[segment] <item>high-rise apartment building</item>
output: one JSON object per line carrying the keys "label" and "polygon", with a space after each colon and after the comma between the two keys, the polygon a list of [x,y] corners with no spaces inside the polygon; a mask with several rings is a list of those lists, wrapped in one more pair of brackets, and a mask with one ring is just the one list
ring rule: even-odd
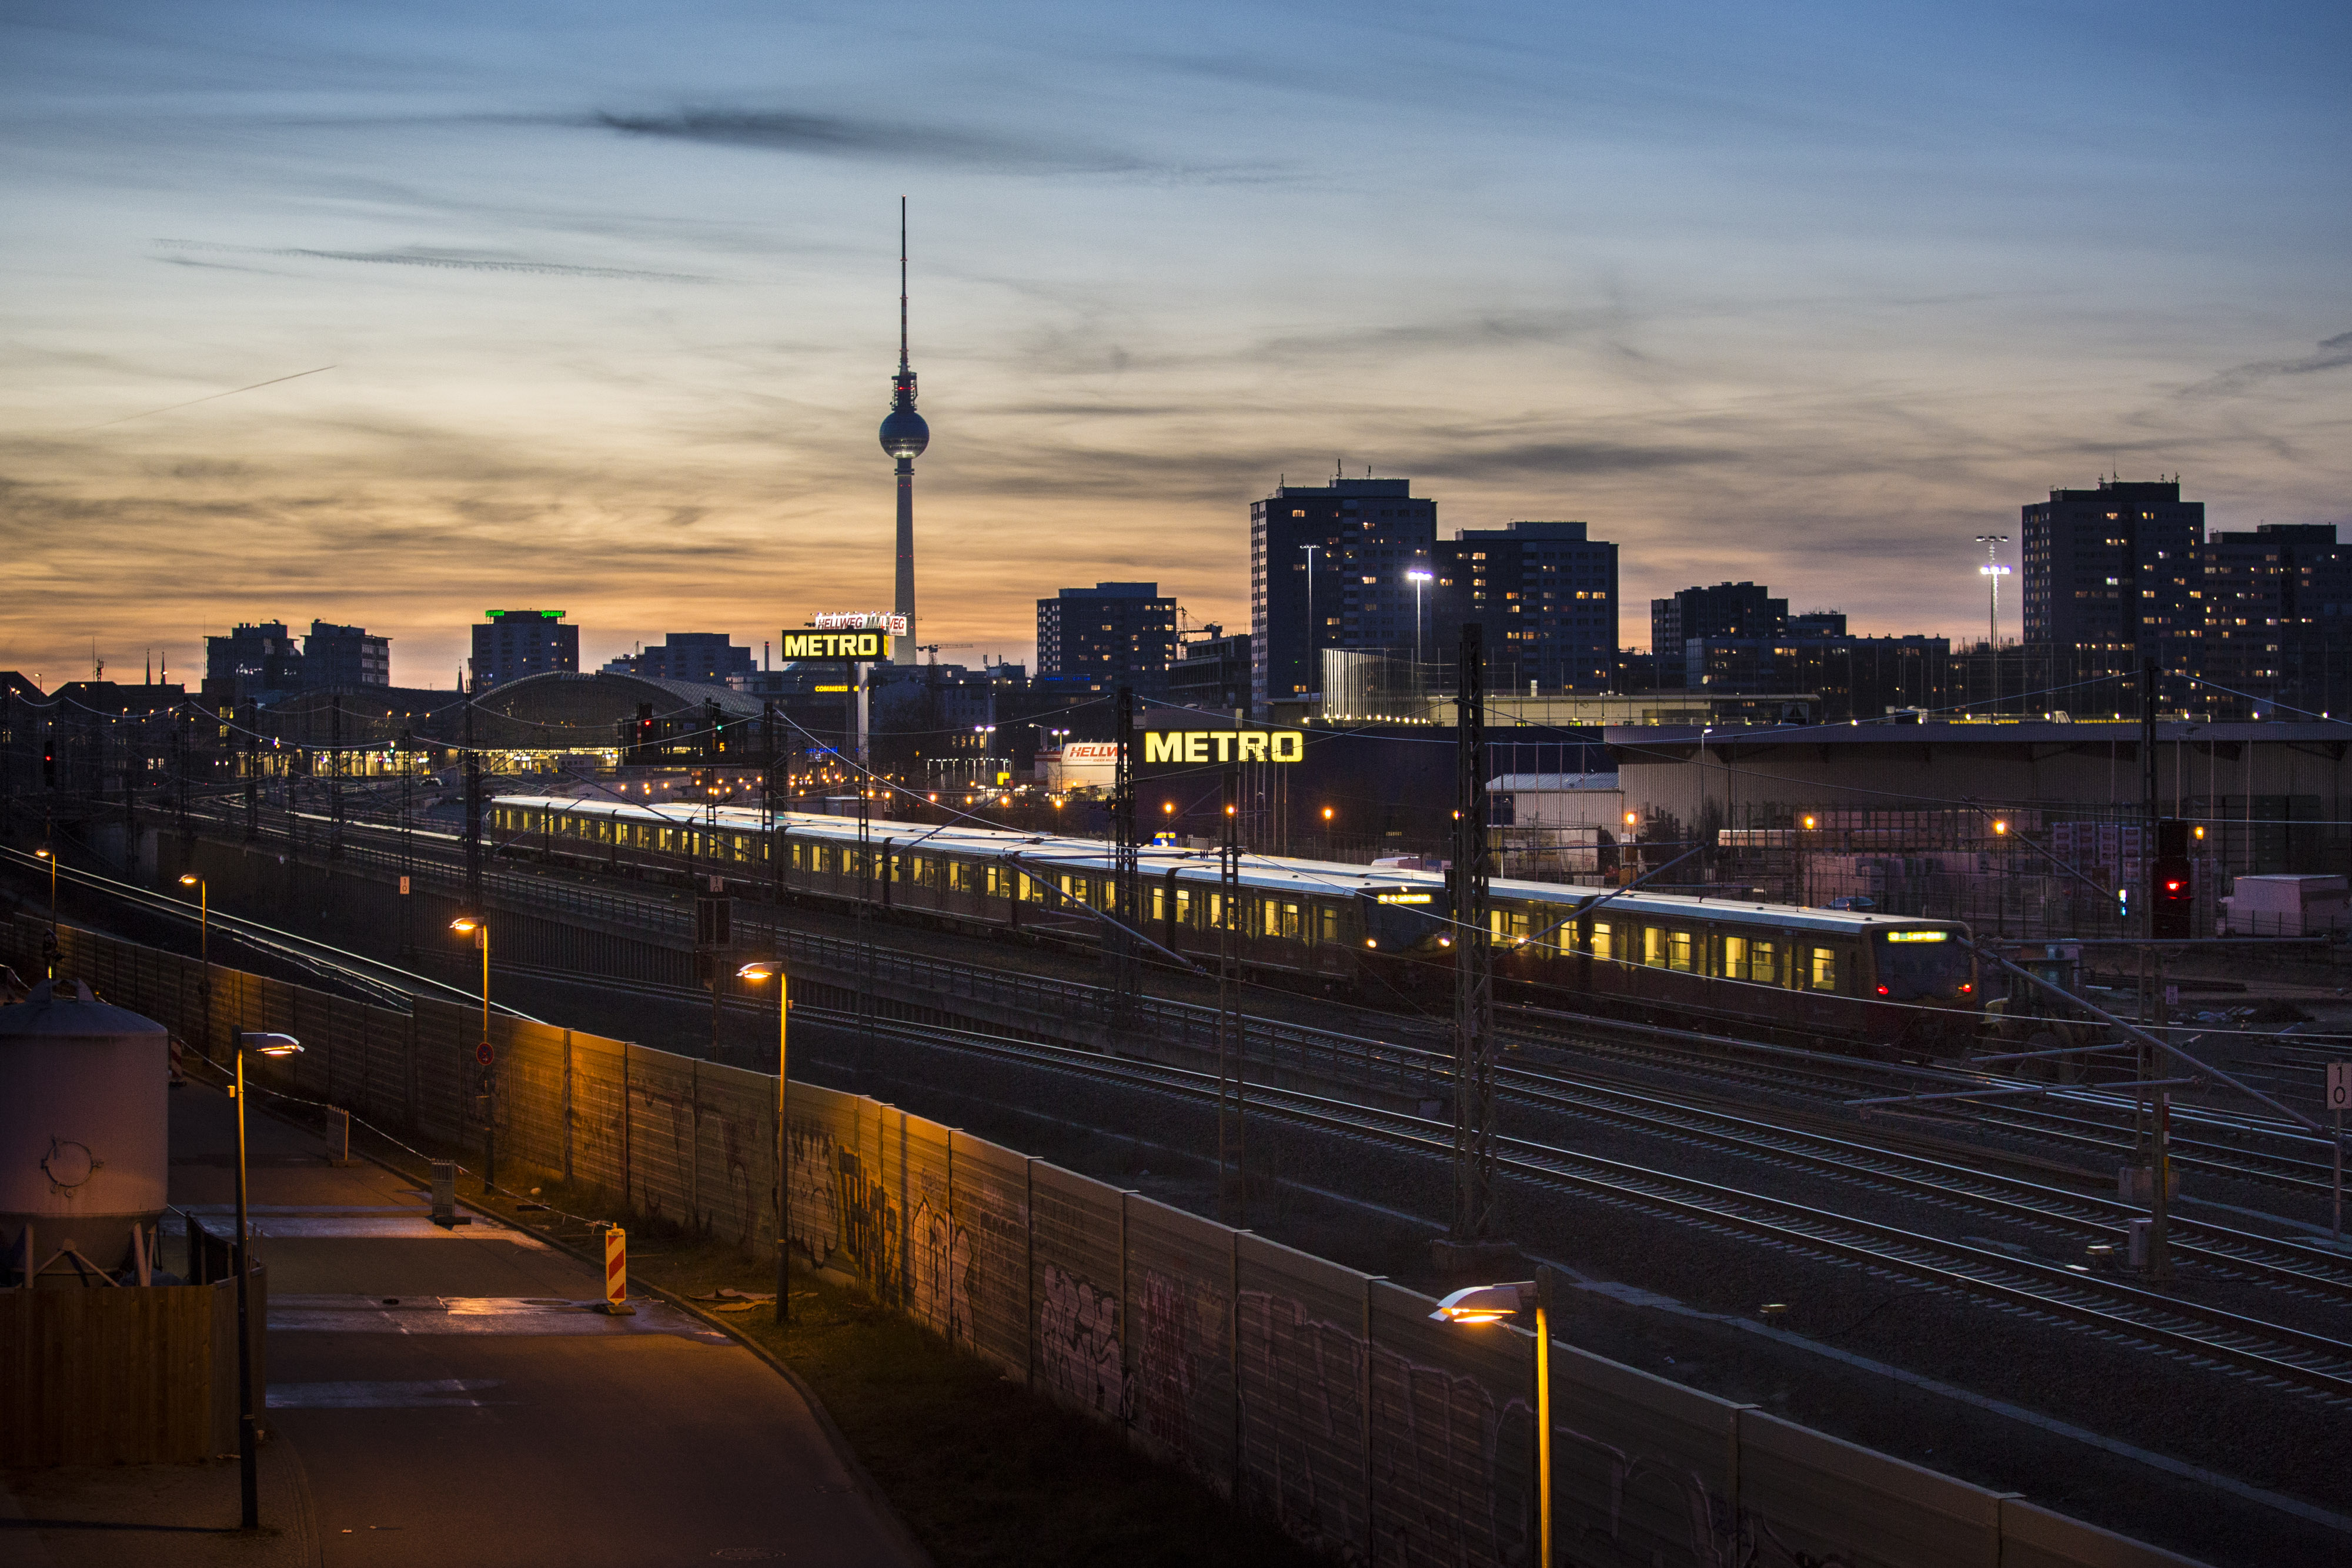
{"label": "high-rise apartment building", "polygon": [[2215,531],[2207,538],[2201,552],[2200,591],[2204,620],[2200,671],[2212,687],[2198,706],[2258,712],[2283,701],[2291,706],[2331,712],[2352,652],[2352,550],[2338,544],[2334,525],[2263,525],[2252,533]]}
{"label": "high-rise apartment building", "polygon": [[303,643],[304,685],[317,687],[390,686],[389,638],[369,634],[362,627],[333,625],[315,619]]}
{"label": "high-rise apartment building", "polygon": [[2201,593],[2204,505],[2180,500],[2179,483],[2103,481],[2095,490],[2053,489],[2048,500],[2022,507],[2025,641],[2070,646],[2123,674],[2153,658],[2168,675],[2189,675],[2199,667],[2206,618]]}
{"label": "high-rise apartment building", "polygon": [[1702,638],[1767,639],[1783,634],[1788,629],[1787,600],[1770,598],[1769,588],[1748,581],[1726,582],[1712,586],[1694,586],[1667,598],[1652,601],[1652,653],[1669,662],[1685,641]]}
{"label": "high-rise apartment building", "polygon": [[472,627],[472,672],[476,689],[485,689],[529,675],[579,668],[579,627],[562,623],[565,612],[532,610],[505,611],[487,611],[484,622]]}
{"label": "high-rise apartment building", "polygon": [[1443,660],[1456,646],[1462,624],[1474,620],[1482,625],[1489,689],[1526,692],[1531,685],[1543,693],[1606,692],[1614,687],[1617,617],[1617,546],[1588,538],[1588,525],[1580,521],[1514,521],[1503,529],[1464,529],[1433,548],[1435,608],[1428,657]]}
{"label": "high-rise apartment building", "polygon": [[1435,641],[1430,636],[1434,580],[1435,503],[1411,496],[1408,479],[1366,477],[1312,486],[1283,486],[1251,507],[1252,634],[1252,707],[1263,716],[1271,703],[1300,700],[1319,692],[1324,649],[1377,652],[1402,658],[1434,657]]}
{"label": "high-rise apartment building", "polygon": [[1175,599],[1160,596],[1156,582],[1103,582],[1091,589],[1066,588],[1054,597],[1036,600],[1037,668],[1040,679],[1156,681],[1163,679],[1177,653]]}

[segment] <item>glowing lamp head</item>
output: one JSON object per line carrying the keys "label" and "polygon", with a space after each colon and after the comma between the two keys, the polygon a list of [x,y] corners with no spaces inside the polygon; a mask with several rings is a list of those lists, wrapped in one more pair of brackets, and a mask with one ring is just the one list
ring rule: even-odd
{"label": "glowing lamp head", "polygon": [[1335,815],[1332,808],[1327,806],[1321,810],[1322,819],[1327,821],[1331,821]]}
{"label": "glowing lamp head", "polygon": [[275,1032],[248,1032],[242,1036],[241,1048],[249,1053],[274,1058],[280,1058],[302,1052],[304,1048],[294,1036]]}
{"label": "glowing lamp head", "polygon": [[477,917],[469,915],[461,915],[451,922],[450,929],[457,933],[470,935],[483,929],[484,923]]}
{"label": "glowing lamp head", "polygon": [[45,844],[37,849],[35,852],[37,858],[47,860],[52,858],[52,852],[49,847]]}
{"label": "glowing lamp head", "polygon": [[184,873],[177,879],[181,884],[186,886],[195,886],[199,884],[201,880],[198,876],[193,873]]}
{"label": "glowing lamp head", "polygon": [[1997,820],[1992,824],[1993,831],[1996,836],[2005,836],[2009,831],[2009,823],[2004,820]]}
{"label": "glowing lamp head", "polygon": [[1632,811],[1627,811],[1623,818],[1624,825],[1630,828],[1638,825],[1638,813]]}
{"label": "glowing lamp head", "polygon": [[[1813,831],[1818,824],[1815,817],[1811,815],[1807,815],[1802,818],[1802,826],[1805,831]],[[1631,821],[1630,814],[1627,821]]]}
{"label": "glowing lamp head", "polygon": [[1458,1324],[1487,1324],[1507,1320],[1537,1301],[1537,1287],[1533,1281],[1468,1287],[1454,1291],[1443,1299],[1430,1316],[1433,1321]]}
{"label": "glowing lamp head", "polygon": [[739,978],[755,983],[761,982],[776,977],[783,973],[782,965],[772,962],[758,962],[741,966],[737,972]]}

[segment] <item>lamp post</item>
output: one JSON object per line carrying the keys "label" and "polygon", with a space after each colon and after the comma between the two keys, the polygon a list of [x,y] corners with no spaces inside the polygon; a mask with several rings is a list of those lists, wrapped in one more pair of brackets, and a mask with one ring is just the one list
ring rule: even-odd
{"label": "lamp post", "polygon": [[780,1325],[790,1323],[789,1247],[790,1243],[790,1184],[788,1041],[789,977],[782,961],[752,963],[740,967],[738,977],[757,984],[772,978],[777,982],[778,1015],[777,1205],[780,1232],[777,1258],[777,1293],[775,1320]]}
{"label": "lamp post", "polygon": [[1417,694],[1421,688],[1421,668],[1423,654],[1423,585],[1433,580],[1433,574],[1429,570],[1413,570],[1407,572],[1406,577],[1413,583],[1415,608],[1414,648],[1414,687]]}
{"label": "lamp post", "polygon": [[55,980],[57,973],[57,960],[59,954],[58,901],[58,857],[50,843],[45,841],[36,851],[36,857],[47,861],[49,868],[49,929],[46,957],[48,979]]}
{"label": "lamp post", "polygon": [[1552,1431],[1549,1364],[1550,1290],[1546,1280],[1475,1286],[1457,1291],[1441,1300],[1432,1320],[1465,1326],[1494,1323],[1531,1307],[1535,1315],[1536,1356],[1535,1364],[1537,1442],[1536,1474],[1539,1547],[1535,1568],[1553,1568],[1552,1472]]}
{"label": "lamp post", "polygon": [[495,1077],[495,1055],[490,1038],[490,946],[488,924],[482,916],[461,915],[450,924],[453,931],[472,936],[480,953],[481,1037],[477,1058],[484,1072],[485,1128],[485,1158],[484,1181],[486,1192],[495,1185],[497,1170]]}
{"label": "lamp post", "polygon": [[1977,542],[1987,544],[1987,561],[1978,570],[1988,581],[1990,596],[1989,631],[1990,634],[1989,648],[1998,653],[1998,588],[2000,578],[2010,573],[2010,569],[1998,561],[1999,544],[2008,542],[2010,536],[2002,535],[1976,536]]}
{"label": "lamp post", "polygon": [[1318,654],[1318,627],[1314,616],[1313,573],[1317,552],[1328,547],[1309,544],[1299,547],[1307,557],[1307,639],[1306,651],[1308,678],[1318,694],[1321,688],[1319,661]]}
{"label": "lamp post", "polygon": [[209,960],[208,882],[197,873],[183,873],[179,880],[181,885],[195,887],[199,894],[200,923],[200,958],[202,976],[198,986],[203,1024],[203,1051],[209,1060],[211,1045],[211,1009],[212,985]]}
{"label": "lamp post", "polygon": [[234,1260],[236,1281],[237,1369],[242,1528],[258,1529],[257,1466],[257,1423],[253,1402],[251,1340],[245,1061],[247,1051],[277,1059],[299,1053],[304,1049],[292,1035],[239,1030],[233,1035],[236,1138],[236,1239]]}

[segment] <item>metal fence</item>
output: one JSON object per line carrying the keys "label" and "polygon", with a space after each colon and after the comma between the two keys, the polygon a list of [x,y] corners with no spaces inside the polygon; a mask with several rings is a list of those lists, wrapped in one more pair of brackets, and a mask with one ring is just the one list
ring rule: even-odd
{"label": "metal fence", "polygon": [[[1504,1568],[1534,1559],[1532,1340],[1516,1328],[1439,1325],[1430,1298],[856,1095],[796,1083],[789,1130],[790,1242],[813,1260],[851,1271],[877,1300],[1339,1561],[1413,1568]],[[1562,1561],[1604,1568],[2181,1568],[2187,1560],[1564,1345],[1552,1354],[1556,1507]],[[604,1188],[620,1207],[763,1253],[778,1233],[775,1079],[574,1031],[496,1019],[500,1145],[507,1158]],[[402,1014],[216,967],[208,1017],[196,962],[89,933],[67,931],[62,970],[219,1052],[232,1026],[283,1029],[304,1040],[304,1055],[248,1065],[266,1084],[453,1143],[479,1137],[478,1015],[424,1001]],[[20,917],[0,934],[20,970],[36,962],[45,925]]]}

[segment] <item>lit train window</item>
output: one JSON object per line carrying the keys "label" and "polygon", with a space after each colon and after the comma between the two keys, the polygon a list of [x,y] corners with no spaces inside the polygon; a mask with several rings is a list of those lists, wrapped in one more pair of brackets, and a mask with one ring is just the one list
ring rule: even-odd
{"label": "lit train window", "polygon": [[1643,926],[1643,964],[1648,967],[1664,967],[1666,961],[1667,932],[1664,928],[1656,926]]}
{"label": "lit train window", "polygon": [[1722,976],[1741,980],[1746,977],[1748,945],[1747,939],[1734,936],[1726,936],[1722,941]]}
{"label": "lit train window", "polygon": [[1598,959],[1608,960],[1615,958],[1615,936],[1612,923],[1597,920],[1591,923],[1590,947],[1592,956]]}
{"label": "lit train window", "polygon": [[1318,907],[1317,911],[1319,940],[1326,943],[1336,943],[1340,940],[1340,913],[1337,906],[1326,904]]}
{"label": "lit train window", "polygon": [[1760,940],[1750,943],[1748,978],[1755,983],[1777,986],[1781,983],[1778,944]]}
{"label": "lit train window", "polygon": [[1824,947],[1811,948],[1810,986],[1811,989],[1834,992],[1840,988],[1837,956],[1834,949]]}
{"label": "lit train window", "polygon": [[1675,970],[1688,972],[1694,969],[1693,935],[1685,931],[1675,931],[1669,934],[1668,967]]}

